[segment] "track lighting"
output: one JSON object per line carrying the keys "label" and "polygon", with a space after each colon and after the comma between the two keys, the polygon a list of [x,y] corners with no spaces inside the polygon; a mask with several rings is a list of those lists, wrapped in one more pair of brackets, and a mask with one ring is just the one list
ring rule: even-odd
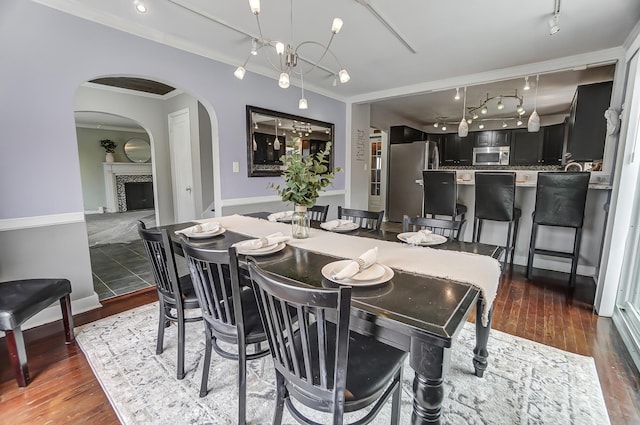
{"label": "track lighting", "polygon": [[549,35],[553,35],[559,32],[560,28],[559,25],[560,5],[560,1],[562,0],[555,0],[555,4],[553,13],[549,20],[548,19],[549,31]]}
{"label": "track lighting", "polygon": [[502,128],[506,128],[508,126],[506,122],[504,120],[502,123]]}
{"label": "track lighting", "polygon": [[480,110],[481,114],[486,115],[488,112],[488,110],[486,106],[483,106]]}
{"label": "track lighting", "polygon": [[441,128],[442,131],[446,131],[447,129],[446,124],[443,124]]}
{"label": "track lighting", "polygon": [[459,88],[456,88],[456,93],[454,97],[455,100],[459,100],[460,98]]}
{"label": "track lighting", "polygon": [[480,129],[484,129],[484,127],[485,127],[483,123],[480,123],[478,127]]}
{"label": "track lighting", "polygon": [[530,85],[528,80],[528,76],[525,76],[525,84],[523,88],[523,90],[527,91],[530,90]]}
{"label": "track lighting", "polygon": [[146,13],[148,10],[144,2],[140,0],[135,0],[134,3],[136,10],[140,13]]}
{"label": "track lighting", "polygon": [[502,102],[502,96],[500,96],[500,97],[497,104],[497,109],[500,110],[504,109],[504,104]]}
{"label": "track lighting", "polygon": [[522,119],[519,117],[517,120],[516,124],[517,126],[521,126],[523,123]]}

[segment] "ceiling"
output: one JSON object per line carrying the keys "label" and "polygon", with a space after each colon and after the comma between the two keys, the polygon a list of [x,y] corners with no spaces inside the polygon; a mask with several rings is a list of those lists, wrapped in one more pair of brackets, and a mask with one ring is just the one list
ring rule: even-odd
{"label": "ceiling", "polygon": [[74,113],[75,119],[76,127],[87,128],[110,130],[127,131],[146,133],[146,131],[136,122],[128,118],[122,116],[100,112],[88,111],[77,111]]}
{"label": "ceiling", "polygon": [[[560,10],[560,31],[551,37],[547,23],[554,9],[554,0],[521,1],[494,0],[490,2],[438,0],[322,0],[294,0],[292,15],[289,0],[262,1],[260,18],[264,39],[288,42],[292,39],[298,42],[310,40],[326,43],[329,39],[332,19],[339,16],[345,24],[333,41],[332,50],[351,76],[349,83],[332,85],[339,67],[328,54],[322,65],[330,72],[318,69],[305,76],[305,87],[342,100],[387,99],[405,87],[522,66],[622,46],[640,19],[640,2],[636,0],[563,0]],[[251,36],[259,38],[259,31],[247,0],[186,0],[146,1],[148,13],[136,13],[133,0],[35,0],[69,13],[224,62],[236,67],[244,62],[251,48]],[[269,65],[265,47],[247,63],[247,79],[255,72],[273,77],[276,85],[277,72]],[[419,99],[406,97],[387,101],[377,107],[396,107],[395,112],[406,115]],[[300,50],[301,56],[313,59],[319,55],[318,49]],[[443,115],[454,115],[450,110],[434,111]],[[478,95],[470,92],[470,101],[478,99]],[[390,31],[392,27],[405,43]],[[541,90],[547,76],[541,76]],[[299,85],[299,81],[292,79],[292,85]]]}

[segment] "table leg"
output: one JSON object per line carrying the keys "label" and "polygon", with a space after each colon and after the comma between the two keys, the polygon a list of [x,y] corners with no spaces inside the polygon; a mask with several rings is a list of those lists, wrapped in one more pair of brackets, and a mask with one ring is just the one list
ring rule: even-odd
{"label": "table leg", "polygon": [[410,365],[415,371],[413,386],[414,397],[411,423],[415,425],[433,424],[440,425],[441,407],[444,396],[443,378],[449,367],[450,359],[450,349],[436,346],[414,338],[411,342],[410,357]]}
{"label": "table leg", "polygon": [[481,296],[477,301],[476,312],[476,346],[473,351],[474,354],[473,361],[476,377],[483,377],[484,371],[486,370],[488,363],[487,359],[488,357],[488,352],[487,347],[491,324],[493,308],[489,311],[489,316],[487,326],[482,326],[482,318],[483,300]]}

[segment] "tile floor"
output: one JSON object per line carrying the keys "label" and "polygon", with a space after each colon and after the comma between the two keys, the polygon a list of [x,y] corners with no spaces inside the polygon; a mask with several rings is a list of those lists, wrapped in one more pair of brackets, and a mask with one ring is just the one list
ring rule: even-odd
{"label": "tile floor", "polygon": [[[101,300],[129,293],[156,285],[144,247],[140,239],[127,243],[119,243],[94,246],[90,248],[90,253],[93,276],[93,281],[95,290]],[[188,273],[186,262],[180,257],[176,257],[179,275],[183,275]]]}

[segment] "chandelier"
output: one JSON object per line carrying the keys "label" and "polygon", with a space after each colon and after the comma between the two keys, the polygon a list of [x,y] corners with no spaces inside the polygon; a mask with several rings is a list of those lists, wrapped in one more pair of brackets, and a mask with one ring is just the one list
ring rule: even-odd
{"label": "chandelier", "polygon": [[479,118],[478,114],[483,115],[487,115],[489,112],[489,107],[494,107],[499,111],[505,110],[505,100],[513,99],[516,101],[515,112],[520,116],[526,112],[523,106],[523,97],[518,95],[517,88],[514,95],[505,95],[501,94],[496,96],[489,97],[489,93],[487,96],[478,106],[468,107],[468,113],[474,120]]}
{"label": "chandelier", "polygon": [[[255,15],[260,38],[252,38],[252,48],[244,63],[235,70],[234,75],[242,81],[246,72],[246,66],[252,56],[256,56],[263,47],[269,47],[275,50],[278,59],[275,64],[267,50],[267,58],[275,70],[279,72],[278,85],[285,89],[289,87],[292,75],[300,76],[302,95],[299,101],[299,109],[308,109],[308,102],[304,95],[304,76],[319,68],[333,74],[334,78],[333,85],[335,86],[338,80],[342,83],[346,83],[350,80],[350,76],[346,69],[341,66],[336,56],[330,49],[331,44],[335,36],[342,29],[343,21],[339,18],[334,18],[331,27],[331,36],[327,45],[314,41],[305,41],[295,45],[267,39],[263,35],[259,16],[260,10],[260,0],[249,0],[250,10]],[[308,45],[315,45],[321,47],[323,51],[319,58],[314,61],[300,56],[300,48]],[[327,55],[332,56],[337,65],[338,72],[320,65]],[[290,1],[291,31],[293,31],[293,0]],[[299,61],[308,63],[310,67],[305,71],[299,65]]]}

